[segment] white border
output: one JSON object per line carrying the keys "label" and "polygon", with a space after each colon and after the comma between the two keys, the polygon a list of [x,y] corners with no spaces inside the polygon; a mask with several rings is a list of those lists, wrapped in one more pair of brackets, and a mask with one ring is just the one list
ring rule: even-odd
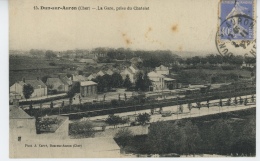
{"label": "white border", "polygon": [[[0,95],[0,119],[1,117],[0,126],[1,130],[0,137],[0,160],[3,161],[10,160],[9,157],[9,116],[8,118],[9,110],[8,100],[9,80],[9,68],[8,63],[9,65],[8,48],[9,44],[8,37],[8,10],[8,0],[0,0],[0,55],[1,53],[0,62],[0,73],[1,77],[0,80],[1,88]],[[240,161],[244,160],[251,161],[260,160],[259,143],[259,119],[257,116],[257,133],[256,141],[257,149],[257,154],[255,158],[223,158],[220,160],[236,160]],[[187,158],[181,160],[185,160],[199,161],[202,160],[208,160],[209,158]],[[259,32],[257,32],[257,46],[260,47],[259,38]],[[116,159],[94,159],[97,160],[121,160],[122,158]],[[148,159],[140,159],[142,160],[146,160],[153,161],[158,159],[152,158],[146,158]],[[257,78],[257,93],[259,93],[259,89],[258,86],[260,82]],[[256,94],[257,98],[257,107],[258,107],[260,96]],[[259,74],[259,65],[257,65],[257,77]],[[159,159],[162,160],[168,160],[172,159],[176,160],[178,158],[171,158],[169,159]],[[210,158],[210,160],[219,160],[220,158]],[[257,23],[259,19],[259,11],[257,14]],[[258,11],[260,6],[257,2],[257,11]],[[257,108],[257,115],[260,116],[259,110]],[[260,31],[259,25],[257,25],[257,31]],[[259,57],[257,57],[257,62],[260,62]],[[38,159],[36,161],[43,160],[47,160],[45,159]],[[134,160],[141,160],[139,159],[134,157]],[[76,160],[74,159],[65,159],[68,160]],[[55,159],[47,159],[50,160],[57,160]],[[83,159],[86,160],[93,160],[91,159]],[[21,159],[14,159],[17,160],[23,160]],[[29,159],[31,160],[35,160],[37,159]],[[128,158],[123,160],[129,160]],[[256,50],[259,51],[259,49]]]}

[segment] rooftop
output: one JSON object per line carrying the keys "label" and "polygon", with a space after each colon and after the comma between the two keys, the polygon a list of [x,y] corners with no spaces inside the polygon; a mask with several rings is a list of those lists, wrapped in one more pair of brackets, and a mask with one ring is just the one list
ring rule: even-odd
{"label": "rooftop", "polygon": [[98,84],[92,81],[83,81],[85,82],[80,82],[80,86],[85,86],[96,85]]}
{"label": "rooftop", "polygon": [[25,82],[21,81],[20,80],[19,84],[25,84],[23,83],[28,84],[29,84],[35,89],[42,88],[46,88],[47,86],[40,80],[36,79],[34,80],[25,80]]}
{"label": "rooftop", "polygon": [[23,110],[19,107],[12,105],[10,105],[9,108],[9,119],[32,119],[35,117],[32,117],[29,115]]}
{"label": "rooftop", "polygon": [[157,77],[164,78],[164,76],[153,71],[151,72],[149,72],[148,75],[150,77]]}
{"label": "rooftop", "polygon": [[46,84],[52,85],[50,84],[58,83],[62,84],[64,83],[60,80],[62,79],[56,78],[48,78],[46,82]]}

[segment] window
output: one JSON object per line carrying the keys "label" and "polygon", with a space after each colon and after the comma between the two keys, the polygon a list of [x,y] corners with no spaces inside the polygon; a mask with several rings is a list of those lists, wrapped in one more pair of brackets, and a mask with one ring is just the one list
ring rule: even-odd
{"label": "window", "polygon": [[18,139],[18,141],[21,141],[21,136],[19,136]]}

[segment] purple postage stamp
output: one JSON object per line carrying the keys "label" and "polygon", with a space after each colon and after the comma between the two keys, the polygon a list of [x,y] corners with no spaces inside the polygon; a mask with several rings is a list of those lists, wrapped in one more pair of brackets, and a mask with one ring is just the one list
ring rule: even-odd
{"label": "purple postage stamp", "polygon": [[219,25],[217,30],[216,39],[216,46],[219,54],[224,55],[233,55],[233,54],[251,55],[256,56],[256,23],[255,16],[256,18],[255,8],[256,0],[220,0],[219,9]]}
{"label": "purple postage stamp", "polygon": [[220,24],[221,24],[219,29],[220,35],[220,39],[223,40],[254,40],[254,18],[253,20],[254,14],[254,0],[222,0],[220,3]]}

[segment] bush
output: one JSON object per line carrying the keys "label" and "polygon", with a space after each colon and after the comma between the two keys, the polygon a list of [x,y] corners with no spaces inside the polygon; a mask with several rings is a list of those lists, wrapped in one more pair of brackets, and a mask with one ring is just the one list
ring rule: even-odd
{"label": "bush", "polygon": [[56,66],[56,63],[52,62],[50,62],[49,65],[52,66]]}
{"label": "bush", "polygon": [[69,124],[69,135],[71,135],[76,138],[87,137],[92,137],[94,136],[94,132],[92,123],[91,123],[87,121],[79,121]]}
{"label": "bush", "polygon": [[114,106],[118,106],[119,105],[118,100],[114,99],[112,100],[111,101],[111,105]]}

